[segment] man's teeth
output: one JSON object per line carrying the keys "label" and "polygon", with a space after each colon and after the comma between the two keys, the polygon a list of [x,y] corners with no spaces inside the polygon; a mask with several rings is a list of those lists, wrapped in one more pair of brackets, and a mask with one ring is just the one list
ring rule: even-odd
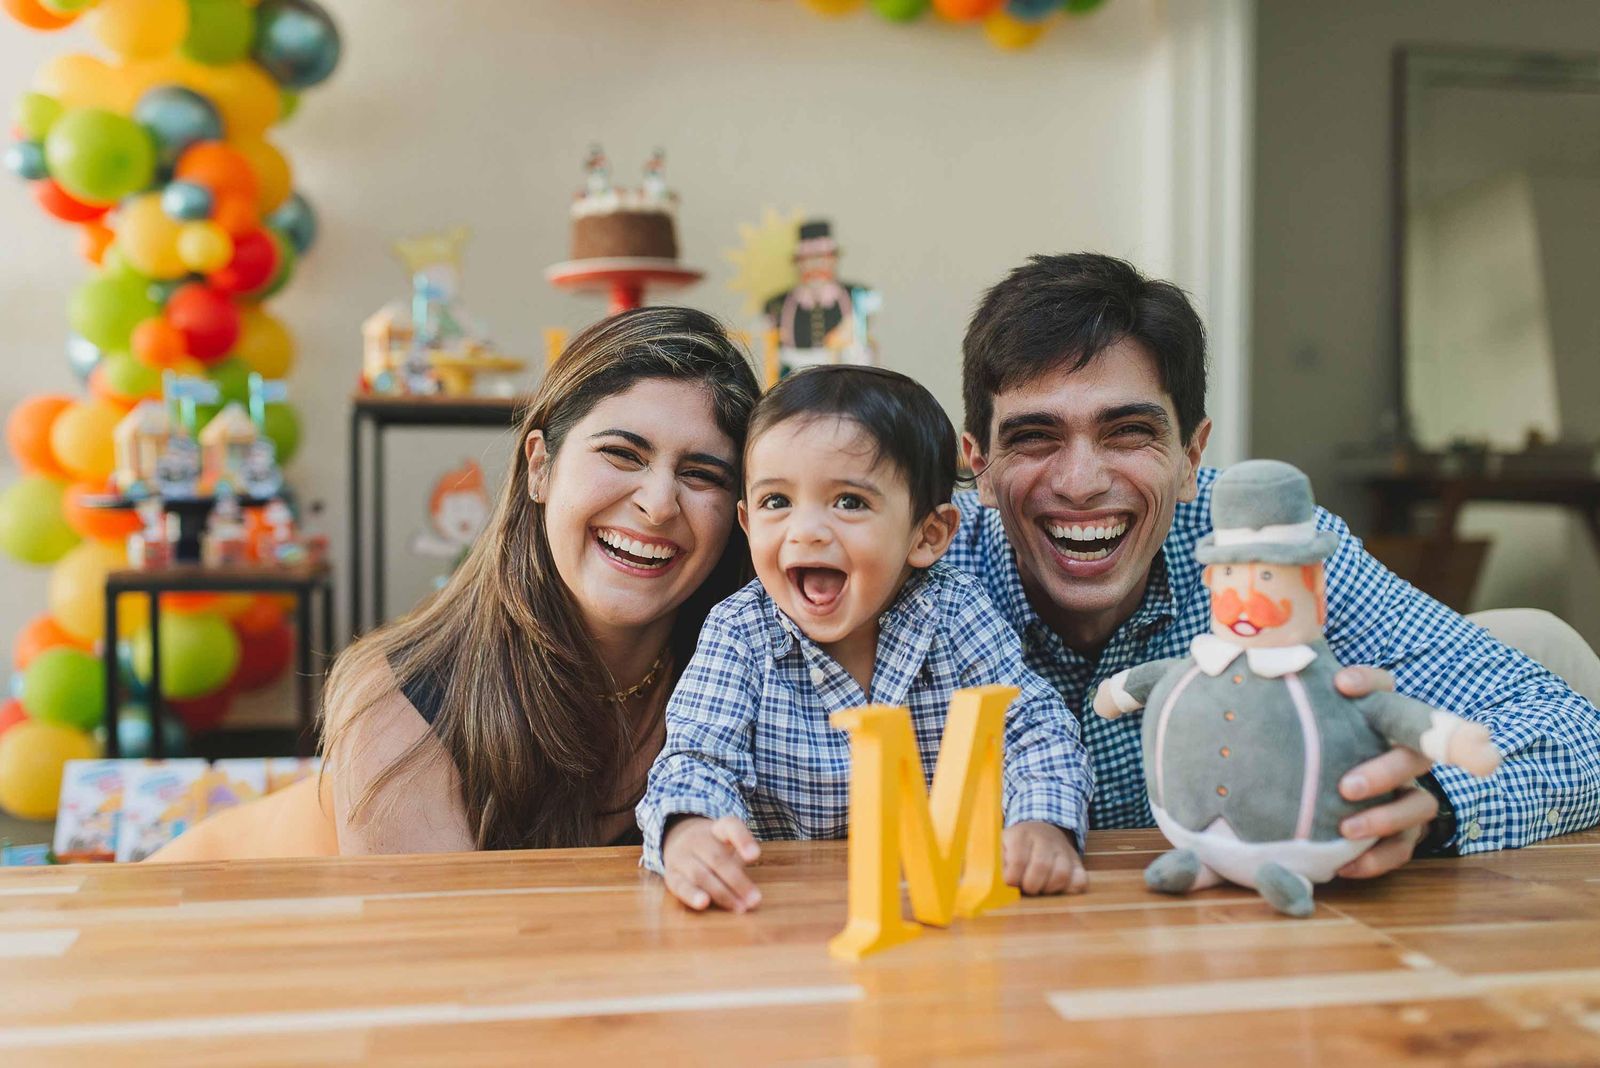
{"label": "man's teeth", "polygon": [[596,532],[599,539],[607,545],[631,556],[646,560],[668,560],[678,554],[678,548],[663,544],[648,544],[608,529],[601,529]]}
{"label": "man's teeth", "polygon": [[1127,520],[1118,520],[1108,525],[1049,525],[1048,530],[1052,538],[1083,542],[1101,541],[1119,537],[1127,531]]}

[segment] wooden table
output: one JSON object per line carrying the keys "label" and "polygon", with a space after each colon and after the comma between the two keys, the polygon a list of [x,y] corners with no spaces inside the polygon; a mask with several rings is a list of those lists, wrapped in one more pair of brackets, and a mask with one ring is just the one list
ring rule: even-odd
{"label": "wooden table", "polygon": [[1163,843],[1154,831],[1091,834],[1092,891],[1084,897],[1035,899],[923,937],[852,967],[829,959],[824,944],[843,922],[845,894],[843,843],[771,844],[757,874],[766,899],[751,915],[693,915],[672,903],[630,849],[194,865],[6,870],[0,878],[0,1064],[468,1064],[1103,1064],[1577,1064],[1600,1063],[1600,832],[1572,836],[1518,852],[1416,863],[1383,881],[1324,888],[1313,919],[1281,919],[1249,892],[1221,888],[1177,900],[1147,893],[1139,873]]}

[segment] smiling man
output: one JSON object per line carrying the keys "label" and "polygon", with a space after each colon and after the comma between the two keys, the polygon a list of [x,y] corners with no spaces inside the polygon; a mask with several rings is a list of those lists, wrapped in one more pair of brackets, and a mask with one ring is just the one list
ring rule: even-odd
{"label": "smiling man", "polygon": [[[1210,529],[1210,492],[1217,473],[1199,463],[1212,425],[1205,415],[1204,327],[1181,291],[1109,256],[1037,256],[989,290],[975,314],[964,341],[965,456],[979,489],[955,496],[963,524],[946,560],[977,575],[1022,639],[1028,666],[1052,683],[1080,717],[1095,776],[1091,827],[1154,826],[1142,769],[1139,715],[1109,721],[1082,715],[1098,682],[1145,661],[1186,654],[1193,639],[1209,629],[1210,605],[1193,548]],[[1329,564],[1327,640],[1340,662],[1388,668],[1401,692],[1486,725],[1507,761],[1499,774],[1484,782],[1400,748],[1352,770],[1339,786],[1350,801],[1396,792],[1394,800],[1347,819],[1340,829],[1349,838],[1379,838],[1377,845],[1340,871],[1349,877],[1373,876],[1403,864],[1416,852],[1451,853],[1514,847],[1600,821],[1600,712],[1548,671],[1396,577],[1365,552],[1340,518],[1318,508],[1316,526],[1340,538]],[[1357,697],[1375,685],[1370,674],[1347,669],[1340,688]]]}

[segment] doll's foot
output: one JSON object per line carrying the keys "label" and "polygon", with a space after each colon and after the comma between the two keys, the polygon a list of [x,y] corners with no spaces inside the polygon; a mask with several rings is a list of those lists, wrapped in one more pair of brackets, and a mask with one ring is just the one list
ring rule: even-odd
{"label": "doll's foot", "polygon": [[1303,876],[1290,871],[1279,864],[1269,862],[1260,866],[1256,872],[1256,887],[1265,900],[1281,913],[1298,918],[1310,917],[1313,913],[1314,907],[1311,882]]}
{"label": "doll's foot", "polygon": [[1202,871],[1202,866],[1196,853],[1191,850],[1172,850],[1157,858],[1144,870],[1144,879],[1148,889],[1169,894],[1183,894],[1194,889]]}

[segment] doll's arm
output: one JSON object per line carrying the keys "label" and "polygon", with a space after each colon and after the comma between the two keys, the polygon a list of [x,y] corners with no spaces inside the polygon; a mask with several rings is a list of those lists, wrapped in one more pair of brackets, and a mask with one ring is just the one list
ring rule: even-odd
{"label": "doll's arm", "polygon": [[1105,719],[1114,719],[1143,707],[1157,684],[1172,670],[1188,662],[1188,657],[1176,657],[1149,662],[1120,672],[1102,681],[1097,689],[1093,703],[1095,713]]}
{"label": "doll's arm", "polygon": [[1492,743],[1487,727],[1398,694],[1380,692],[1356,701],[1371,726],[1393,744],[1405,746],[1421,752],[1435,763],[1458,766],[1480,778],[1488,777],[1499,767],[1501,755]]}

